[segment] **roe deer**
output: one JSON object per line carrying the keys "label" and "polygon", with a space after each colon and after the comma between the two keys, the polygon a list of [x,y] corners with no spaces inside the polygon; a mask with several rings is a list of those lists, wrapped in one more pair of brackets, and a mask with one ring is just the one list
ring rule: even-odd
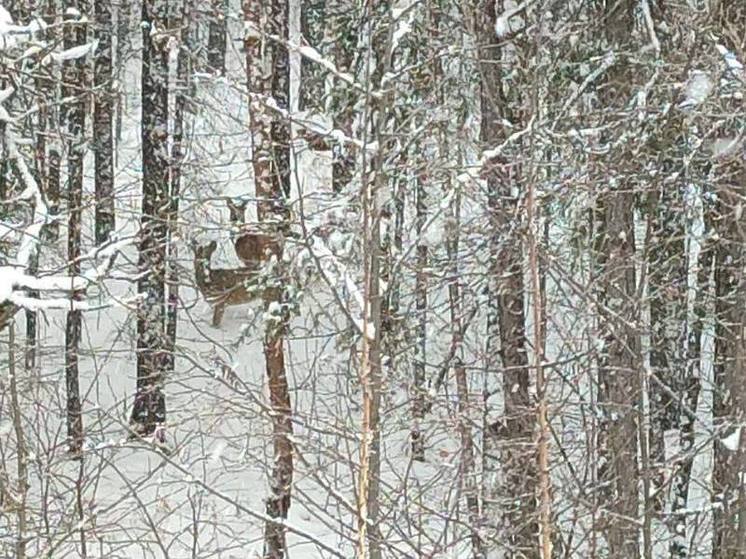
{"label": "roe deer", "polygon": [[235,202],[230,199],[226,199],[230,214],[230,220],[231,224],[237,227],[239,231],[233,242],[236,254],[240,261],[246,266],[252,268],[258,267],[260,262],[265,258],[265,253],[268,249],[272,254],[279,255],[281,252],[281,247],[276,238],[269,234],[248,229],[245,220],[245,210],[247,205],[247,201]]}
{"label": "roe deer", "polygon": [[210,259],[216,248],[217,244],[214,240],[206,244],[193,244],[195,277],[197,287],[205,299],[213,308],[213,316],[212,323],[213,327],[219,327],[226,307],[243,304],[259,297],[258,293],[249,290],[250,284],[255,278],[260,267],[258,262],[253,266],[235,269],[214,269],[210,267]]}

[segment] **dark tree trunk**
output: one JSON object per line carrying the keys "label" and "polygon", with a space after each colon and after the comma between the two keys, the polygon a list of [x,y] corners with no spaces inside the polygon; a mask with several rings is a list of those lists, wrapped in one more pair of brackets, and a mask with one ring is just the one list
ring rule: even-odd
{"label": "dark tree trunk", "polygon": [[168,134],[168,54],[165,48],[167,38],[157,34],[151,35],[151,28],[165,29],[168,22],[168,4],[166,0],[144,0],[142,8],[143,34],[142,83],[142,154],[143,176],[142,213],[138,265],[142,275],[138,281],[138,289],[141,299],[138,310],[137,387],[131,418],[132,430],[139,435],[151,435],[166,418],[166,407],[164,389],[164,371],[167,364],[166,308],[165,293],[166,249],[168,241],[168,222],[170,206],[169,161],[167,142]]}
{"label": "dark tree trunk", "polygon": [[413,425],[411,431],[412,458],[421,461],[425,461],[425,443],[424,436],[421,430],[421,423],[424,418],[426,409],[426,370],[427,332],[427,308],[428,294],[427,269],[429,258],[427,244],[423,237],[427,220],[427,193],[423,178],[418,178],[416,185],[415,196],[416,213],[415,222],[416,235],[419,240],[416,250],[415,304],[417,321],[415,327],[415,341],[413,370],[412,407]]}
{"label": "dark tree trunk", "polygon": [[95,240],[97,244],[105,243],[115,229],[113,132],[113,113],[114,107],[111,90],[113,76],[112,71],[112,8],[110,0],[95,0],[95,14],[96,30],[95,35],[98,42],[95,61],[94,84],[97,90],[94,98],[93,130],[94,139],[93,146],[95,161]]}
{"label": "dark tree trunk", "polygon": [[[68,186],[67,191],[68,215],[68,273],[72,276],[80,274],[82,192],[83,188],[83,163],[85,144],[85,106],[88,93],[86,65],[85,57],[64,62],[63,75],[64,97],[75,97],[75,101],[65,108],[63,115],[67,137]],[[82,408],[80,398],[78,356],[81,331],[81,315],[79,309],[67,312],[65,346],[66,383],[67,391],[67,430],[70,452],[75,455],[81,453],[83,438]],[[65,47],[69,48],[87,43],[87,25],[80,20],[68,20],[65,29]],[[75,8],[84,16],[90,13],[90,5],[84,0],[67,4],[71,8]],[[79,293],[72,293],[73,300],[79,300]]]}
{"label": "dark tree trunk", "polygon": [[[349,4],[342,0],[326,0],[324,13],[326,22],[331,28],[331,36],[335,37],[331,55],[336,68],[340,71],[356,75],[356,70],[354,66],[354,53],[356,52],[358,36]],[[351,136],[353,131],[354,108],[353,93],[348,85],[335,79],[330,95],[330,99],[325,103],[330,111],[334,128],[341,130]],[[344,191],[352,178],[355,165],[355,157],[349,146],[345,146],[335,142],[332,147],[332,189],[336,194]]]}
{"label": "dark tree trunk", "polygon": [[448,287],[450,312],[451,342],[454,348],[452,364],[458,396],[458,427],[461,449],[459,477],[462,481],[462,489],[467,507],[467,511],[471,530],[472,558],[482,559],[486,557],[483,542],[480,534],[481,516],[475,469],[475,452],[471,424],[472,424],[469,385],[466,368],[463,358],[463,313],[460,281],[459,258],[460,198],[457,194],[449,212],[450,229],[447,233],[446,248],[448,260],[448,272],[449,280]]}
{"label": "dark tree trunk", "polygon": [[[325,14],[326,0],[302,0],[301,5],[301,44],[307,43],[323,55],[328,55],[323,40],[327,25]],[[324,112],[325,84],[326,73],[321,70],[318,64],[303,57],[301,63],[301,79],[299,105],[300,110],[320,111]]]}
{"label": "dark tree trunk", "polygon": [[209,25],[207,61],[211,70],[221,75],[225,73],[226,53],[227,25],[227,16],[229,9],[229,4],[228,0],[211,0],[211,9]]}
{"label": "dark tree trunk", "polygon": [[[25,312],[26,328],[25,363],[25,370],[29,372],[33,371],[35,367],[37,358],[37,315],[36,311],[27,309]],[[35,275],[38,271],[38,252],[34,251],[30,259],[28,273]],[[28,296],[34,298],[39,298],[39,292],[34,290],[29,290]]]}
{"label": "dark tree trunk", "polygon": [[189,63],[188,58],[189,34],[188,25],[191,2],[187,0],[180,6],[172,7],[170,28],[175,29],[182,26],[181,43],[177,58],[177,74],[173,116],[173,136],[169,171],[170,175],[169,211],[168,222],[167,281],[166,338],[167,348],[165,374],[172,374],[175,370],[175,354],[177,333],[179,294],[178,250],[174,238],[177,227],[181,186],[181,167],[183,160],[184,113],[186,97],[189,93]]}

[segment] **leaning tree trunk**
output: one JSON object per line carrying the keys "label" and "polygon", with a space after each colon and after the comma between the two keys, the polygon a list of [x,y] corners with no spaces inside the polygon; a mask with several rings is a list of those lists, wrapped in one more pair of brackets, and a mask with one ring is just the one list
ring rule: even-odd
{"label": "leaning tree trunk", "polygon": [[[82,193],[83,189],[83,163],[85,144],[85,94],[87,96],[85,58],[79,58],[64,62],[63,75],[64,97],[76,99],[67,106],[63,116],[66,126],[67,141],[68,181],[67,197],[68,207],[68,272],[72,277],[80,274]],[[82,451],[83,433],[82,413],[80,397],[78,355],[81,331],[81,310],[71,310],[67,312],[65,344],[65,360],[67,399],[67,430],[69,449],[73,455],[77,455]],[[67,20],[65,32],[65,47],[69,48],[86,43],[87,26],[82,18],[78,20]],[[91,13],[86,0],[79,0],[67,7],[75,8],[83,15]],[[79,293],[72,293],[73,300],[79,299]]]}
{"label": "leaning tree trunk", "polygon": [[[502,479],[494,493],[501,508],[503,531],[501,536],[509,557],[539,558],[537,510],[535,499],[526,499],[526,495],[534,495],[538,479],[532,441],[535,423],[534,407],[529,394],[529,365],[527,357],[524,312],[523,250],[516,232],[515,214],[520,202],[513,192],[521,181],[519,165],[510,164],[502,157],[487,163],[484,172],[487,182],[490,223],[490,308],[488,314],[488,338],[500,340],[500,365],[493,362],[494,367],[501,366],[504,398],[504,417],[492,430],[492,438],[497,441],[501,459]],[[493,147],[505,139],[501,121],[505,118],[518,125],[519,114],[512,115],[509,104],[517,101],[508,98],[502,84],[502,71],[499,62],[507,57],[495,40],[496,2],[485,0],[480,5],[476,29],[481,83],[481,124],[480,139],[485,147]]]}
{"label": "leaning tree trunk", "polygon": [[[271,42],[265,34],[273,34],[287,41],[288,34],[288,0],[278,0],[268,3],[257,0],[245,0],[244,10],[247,27],[245,41],[248,89],[252,97],[250,116],[250,127],[253,137],[253,152],[252,157],[257,203],[257,215],[260,222],[266,222],[280,236],[287,225],[287,210],[285,200],[290,188],[290,125],[288,121],[276,119],[257,96],[271,96],[280,108],[288,109],[289,103],[289,60],[287,48],[278,42]],[[264,558],[279,559],[287,554],[285,529],[282,523],[287,517],[291,501],[291,489],[293,477],[293,463],[291,405],[284,360],[284,346],[288,325],[288,315],[284,289],[287,279],[282,269],[282,238],[271,245],[271,254],[263,256],[265,266],[269,273],[268,283],[264,287],[264,311],[268,319],[263,342],[272,416],[273,438],[273,456],[269,495],[266,502],[266,513],[270,517],[265,526]]]}
{"label": "leaning tree trunk", "polygon": [[142,156],[143,178],[142,211],[138,266],[141,274],[138,280],[138,292],[141,297],[138,308],[137,333],[137,386],[131,419],[131,427],[135,435],[151,435],[166,418],[166,406],[163,388],[167,349],[165,326],[165,265],[168,236],[169,189],[168,130],[168,54],[165,47],[168,37],[158,32],[167,28],[168,4],[165,0],[144,0],[142,7],[143,35],[142,70]]}
{"label": "leaning tree trunk", "polygon": [[115,230],[114,185],[113,126],[113,114],[114,106],[111,91],[113,78],[112,67],[112,35],[113,29],[111,0],[95,0],[95,36],[98,41],[94,69],[94,84],[96,88],[93,117],[93,146],[95,165],[95,240],[98,245],[104,243]]}

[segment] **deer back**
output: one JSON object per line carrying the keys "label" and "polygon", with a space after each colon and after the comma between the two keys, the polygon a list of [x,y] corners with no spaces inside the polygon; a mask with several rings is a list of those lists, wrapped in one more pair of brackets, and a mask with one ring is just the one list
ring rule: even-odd
{"label": "deer back", "polygon": [[258,268],[262,261],[267,259],[269,255],[266,253],[277,255],[281,254],[281,245],[273,236],[263,233],[252,231],[246,231],[235,239],[234,244],[235,251],[237,256],[245,266],[252,268]]}

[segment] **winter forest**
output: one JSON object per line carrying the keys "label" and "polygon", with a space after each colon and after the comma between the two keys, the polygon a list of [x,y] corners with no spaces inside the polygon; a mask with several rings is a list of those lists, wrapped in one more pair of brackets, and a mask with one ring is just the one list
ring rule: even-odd
{"label": "winter forest", "polygon": [[604,558],[617,559],[746,558],[746,4],[742,0],[0,0],[0,556],[17,558],[507,559]]}

